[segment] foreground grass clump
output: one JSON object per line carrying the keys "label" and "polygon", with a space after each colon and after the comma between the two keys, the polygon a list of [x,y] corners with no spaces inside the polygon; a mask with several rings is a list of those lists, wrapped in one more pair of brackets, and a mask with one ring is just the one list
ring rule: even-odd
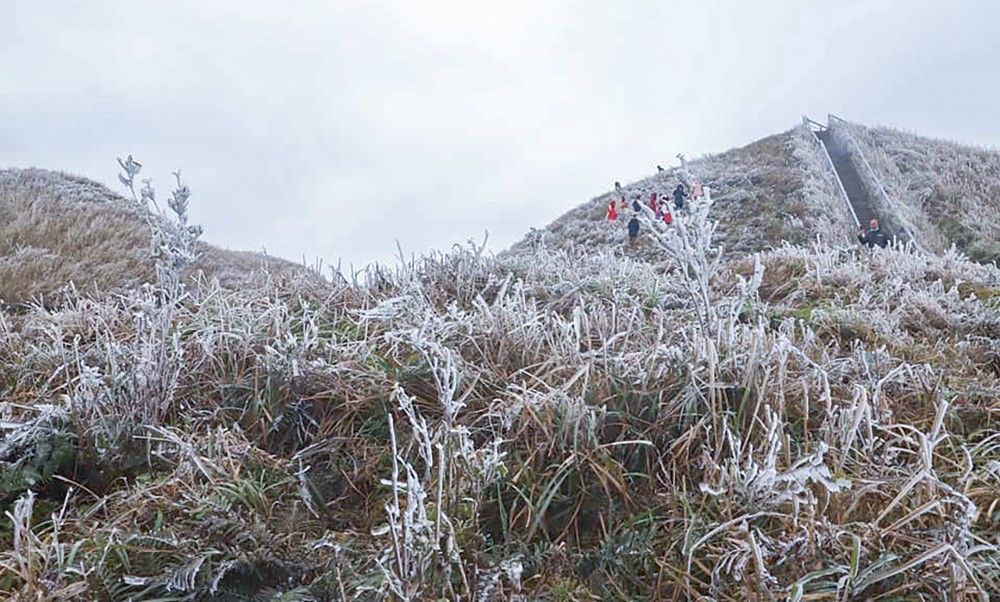
{"label": "foreground grass clump", "polygon": [[924,256],[902,248],[870,253],[789,246],[729,262],[713,248],[706,206],[655,238],[669,260],[660,267],[607,253],[582,255],[546,250],[495,258],[472,246],[319,286],[314,278],[276,280],[263,275],[239,291],[201,280],[164,295],[161,284],[109,298],[71,297],[64,305],[0,314],[0,463],[4,476],[32,466],[31,479],[4,479],[0,589],[7,598],[361,600],[471,599],[498,600],[767,599],[984,599],[1000,585],[997,543],[1000,450],[994,425],[1000,397],[1000,271],[952,255]]}

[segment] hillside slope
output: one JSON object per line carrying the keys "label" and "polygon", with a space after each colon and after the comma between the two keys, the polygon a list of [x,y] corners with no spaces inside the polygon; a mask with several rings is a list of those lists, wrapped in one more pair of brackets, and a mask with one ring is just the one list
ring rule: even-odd
{"label": "hillside slope", "polygon": [[[718,222],[717,238],[728,250],[746,253],[780,245],[784,241],[803,245],[816,240],[845,245],[853,241],[854,225],[845,202],[836,187],[819,144],[808,128],[800,126],[786,132],[765,138],[744,147],[688,161],[686,171],[675,167],[643,180],[625,185],[623,191],[629,203],[637,194],[644,205],[652,192],[667,196],[680,181],[689,184],[696,178],[711,188],[714,200],[712,218]],[[626,225],[632,209],[621,212],[617,221],[611,222],[605,219],[608,202],[618,196],[613,190],[573,208],[540,231],[530,235],[511,248],[516,252],[536,246],[539,240],[552,249],[575,248],[587,252],[622,247],[626,240]],[[655,261],[663,259],[663,255],[648,237],[640,235],[637,248],[629,251],[632,255]]]}
{"label": "hillside slope", "polygon": [[[25,303],[39,299],[51,303],[71,281],[80,292],[120,292],[155,279],[153,264],[150,254],[150,229],[133,205],[101,184],[70,174],[39,169],[0,169],[0,300],[9,303]],[[188,272],[189,278],[201,273],[210,278],[217,278],[226,287],[241,286],[266,271],[277,277],[310,277],[302,267],[287,261],[253,253],[228,251],[202,243],[199,248],[200,257]]]}

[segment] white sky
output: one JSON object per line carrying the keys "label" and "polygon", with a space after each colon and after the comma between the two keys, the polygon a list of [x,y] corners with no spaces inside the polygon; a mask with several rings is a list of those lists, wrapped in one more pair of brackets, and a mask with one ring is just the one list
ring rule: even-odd
{"label": "white sky", "polygon": [[166,198],[172,169],[181,168],[193,190],[191,218],[205,227],[205,240],[231,249],[266,249],[272,255],[355,265],[394,261],[397,238],[407,254],[439,249],[490,233],[490,249],[499,250],[619,181],[644,177],[682,151],[690,157],[721,151],[787,129],[805,114],[823,121],[828,111],[853,120],[986,146],[1000,146],[1000,35],[1000,3],[989,0],[656,0],[644,1],[552,0],[266,0],[0,0],[0,168],[36,166],[82,174],[118,189],[116,157],[132,152]]}

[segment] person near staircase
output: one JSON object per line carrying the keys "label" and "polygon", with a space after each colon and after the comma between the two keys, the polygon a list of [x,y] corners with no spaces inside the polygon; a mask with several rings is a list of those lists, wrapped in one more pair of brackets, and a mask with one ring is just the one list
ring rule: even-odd
{"label": "person near staircase", "polygon": [[872,219],[869,224],[869,228],[866,232],[863,226],[859,226],[857,236],[860,243],[866,245],[870,250],[876,246],[884,249],[888,244],[888,238],[881,229],[877,219]]}

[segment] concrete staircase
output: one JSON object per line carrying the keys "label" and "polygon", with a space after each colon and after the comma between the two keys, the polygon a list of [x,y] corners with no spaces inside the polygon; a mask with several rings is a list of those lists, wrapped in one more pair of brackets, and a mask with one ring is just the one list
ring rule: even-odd
{"label": "concrete staircase", "polygon": [[867,228],[870,220],[878,218],[873,210],[869,197],[858,173],[850,159],[850,152],[834,138],[829,128],[823,130],[815,132],[817,136],[824,145],[832,161],[836,172],[846,193],[861,226]]}

